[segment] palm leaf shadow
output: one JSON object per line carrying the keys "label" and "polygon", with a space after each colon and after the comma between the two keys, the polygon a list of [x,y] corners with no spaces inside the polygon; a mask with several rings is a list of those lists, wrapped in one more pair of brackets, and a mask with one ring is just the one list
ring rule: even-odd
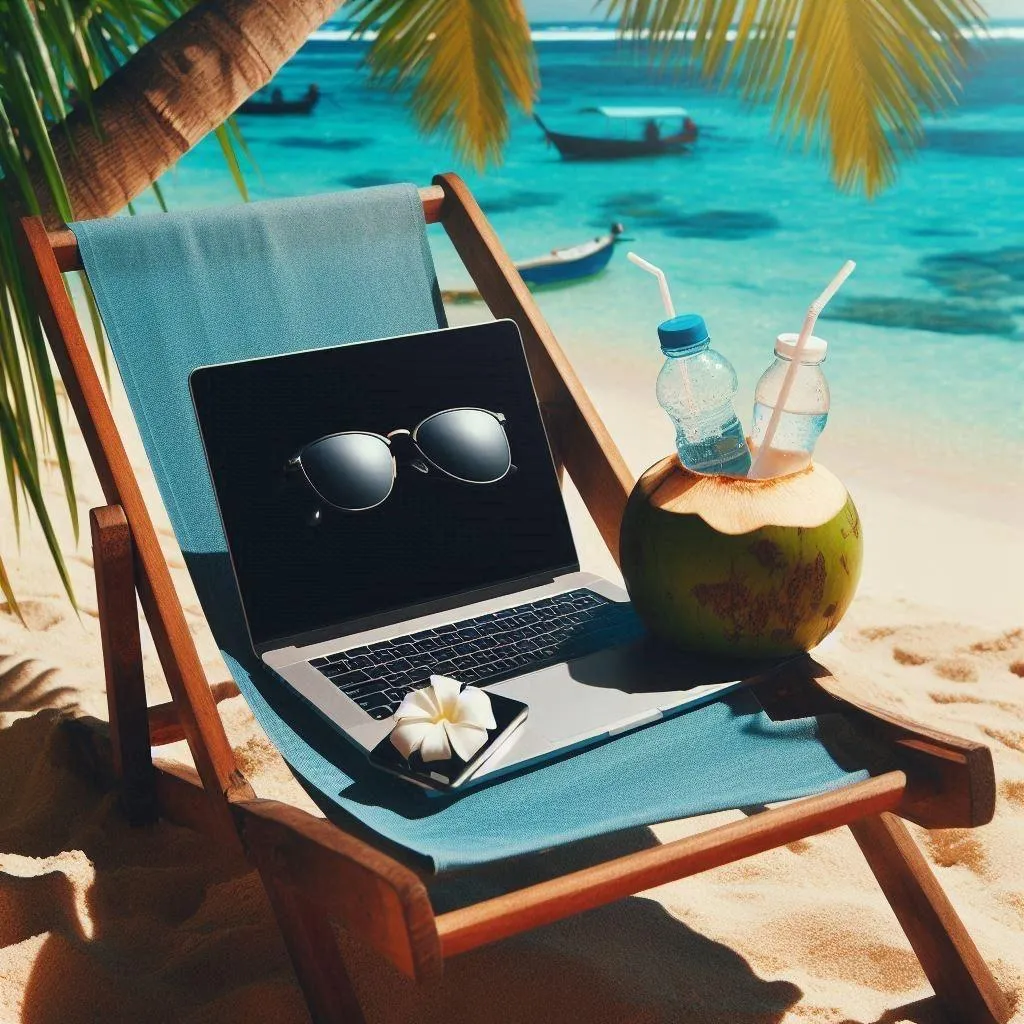
{"label": "palm leaf shadow", "polygon": [[60,671],[34,659],[0,654],[0,713],[11,712],[33,712],[52,707],[64,707],[75,702],[77,695],[77,688],[59,682]]}

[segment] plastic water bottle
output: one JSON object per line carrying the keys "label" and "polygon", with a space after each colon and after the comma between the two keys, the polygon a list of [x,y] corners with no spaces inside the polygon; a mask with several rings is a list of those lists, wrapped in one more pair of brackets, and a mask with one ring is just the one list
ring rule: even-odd
{"label": "plastic water bottle", "polygon": [[657,399],[675,425],[678,455],[683,466],[698,473],[745,477],[752,463],[743,430],[734,408],[734,399],[738,389],[737,375],[730,362],[710,346],[710,339],[704,319],[697,314],[682,314],[659,324],[658,333],[662,350],[667,358],[657,380]]}
{"label": "plastic water bottle", "polygon": [[[761,474],[765,477],[779,476],[798,471],[811,463],[815,445],[826,424],[830,406],[830,390],[821,366],[827,355],[827,341],[812,335],[806,342],[770,449],[765,452]],[[761,377],[756,387],[751,440],[755,452],[760,447],[791,363],[798,335],[793,332],[778,335],[774,350],[776,358]]]}

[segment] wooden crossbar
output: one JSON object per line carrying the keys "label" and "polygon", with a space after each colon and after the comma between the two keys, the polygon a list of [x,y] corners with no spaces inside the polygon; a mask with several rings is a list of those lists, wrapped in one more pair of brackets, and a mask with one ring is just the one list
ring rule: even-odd
{"label": "wooden crossbar", "polygon": [[[69,228],[61,228],[47,233],[47,238],[58,267],[62,273],[82,270],[83,266],[77,238]],[[436,223],[440,220],[444,197],[444,191],[440,186],[432,185],[418,190],[423,206],[426,223]]]}
{"label": "wooden crossbar", "polygon": [[802,800],[698,834],[643,850],[445,914],[436,919],[444,956],[451,956],[602,905],[610,901],[734,861],[898,807],[906,787],[906,776],[897,770],[835,791]]}

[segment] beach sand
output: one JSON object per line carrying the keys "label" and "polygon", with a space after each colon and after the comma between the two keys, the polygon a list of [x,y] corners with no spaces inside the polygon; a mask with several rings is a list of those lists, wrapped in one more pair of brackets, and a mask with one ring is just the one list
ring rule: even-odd
{"label": "beach sand", "polygon": [[[77,429],[70,428],[84,538],[74,549],[66,522],[61,527],[82,612],[79,619],[66,601],[37,530],[25,529],[20,552],[8,530],[2,544],[29,629],[8,612],[0,617],[0,1022],[156,1022],[303,1022],[306,1013],[260,884],[246,866],[197,835],[168,824],[132,830],[123,822],[111,796],[73,774],[62,721],[72,715],[106,716],[86,509],[103,502]],[[922,972],[847,830],[839,830],[612,905],[451,961],[442,985],[421,991],[372,954],[342,940],[370,1022],[716,1022],[935,1022],[943,1020]],[[867,560],[860,592],[825,660],[853,691],[926,725],[984,742],[993,750],[999,784],[997,817],[985,828],[927,833],[912,827],[941,883],[1024,1020],[1024,692],[1024,539],[1003,494],[966,496],[945,483],[940,470],[907,475],[896,466],[867,469],[855,446],[838,440],[825,460],[850,484],[865,523]],[[582,337],[567,345],[635,473],[668,449],[660,410],[635,390],[648,370],[589,355]],[[237,697],[220,705],[233,745],[257,793],[312,806]],[[569,497],[585,567],[611,573],[615,570],[573,494]],[[183,602],[212,679],[226,678],[194,597]],[[736,817],[731,813],[656,827],[652,835],[663,841]],[[169,698],[149,639],[145,664],[151,703]],[[535,860],[500,871],[502,885],[528,884],[540,868]],[[178,583],[188,592],[187,574],[164,521],[159,526]],[[476,895],[493,892],[499,873],[482,872],[461,884]],[[641,831],[605,841],[615,852],[655,840]],[[55,472],[47,487],[58,510],[59,485]],[[164,754],[188,758],[179,743]],[[145,466],[136,440],[132,459]],[[122,424],[126,404],[115,401]]]}

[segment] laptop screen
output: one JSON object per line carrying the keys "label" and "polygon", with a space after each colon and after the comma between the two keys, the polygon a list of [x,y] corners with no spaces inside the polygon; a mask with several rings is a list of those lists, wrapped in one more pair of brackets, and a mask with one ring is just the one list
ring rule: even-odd
{"label": "laptop screen", "polygon": [[198,369],[191,375],[192,394],[253,644],[260,650],[275,642],[526,578],[576,568],[577,557],[518,329],[508,320]]}

